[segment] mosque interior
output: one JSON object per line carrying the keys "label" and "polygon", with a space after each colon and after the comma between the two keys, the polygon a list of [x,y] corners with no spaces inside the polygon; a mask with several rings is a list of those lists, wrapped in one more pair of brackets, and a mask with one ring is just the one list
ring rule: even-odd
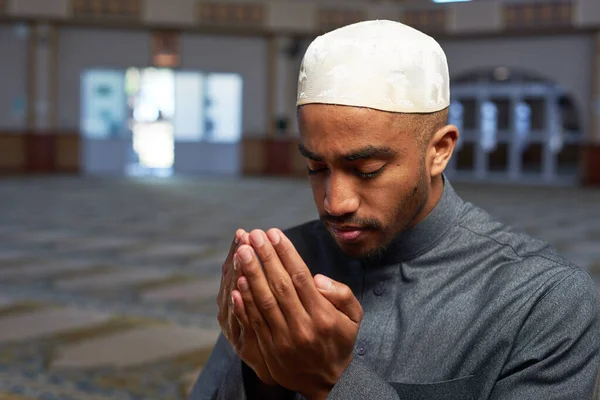
{"label": "mosque interior", "polygon": [[600,3],[596,0],[475,0],[455,3],[414,0],[299,1],[141,0],[0,0],[0,51],[11,56],[0,58],[0,400],[186,399],[220,332],[216,317],[221,268],[236,229],[284,229],[318,217],[306,177],[306,163],[297,150],[299,140],[295,104],[299,64],[308,45],[320,33],[365,19],[395,19],[436,37],[447,54],[451,80],[450,120],[462,133],[446,175],[460,195],[516,229],[550,242],[561,254],[589,271],[600,290]]}

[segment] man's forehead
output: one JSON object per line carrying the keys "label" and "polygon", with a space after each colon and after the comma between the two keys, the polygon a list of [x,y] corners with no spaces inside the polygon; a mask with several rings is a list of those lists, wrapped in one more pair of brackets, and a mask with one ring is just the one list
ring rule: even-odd
{"label": "man's forehead", "polygon": [[412,114],[393,113],[358,107],[354,107],[310,104],[299,108],[298,112],[300,135],[306,145],[310,146],[312,142],[335,141],[344,141],[343,145],[363,146],[370,144],[377,146],[393,142],[397,139],[405,139],[415,136],[420,127],[416,116]]}

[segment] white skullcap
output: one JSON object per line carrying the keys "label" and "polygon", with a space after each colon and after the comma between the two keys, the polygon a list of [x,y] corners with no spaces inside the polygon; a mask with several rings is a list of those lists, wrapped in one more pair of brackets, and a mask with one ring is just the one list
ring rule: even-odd
{"label": "white skullcap", "polygon": [[379,20],[362,22],[343,27],[318,37],[311,44],[307,50],[300,69],[297,98],[297,105],[316,103],[364,107],[385,111],[404,113],[427,113],[442,110],[450,105],[449,73],[445,53],[437,42],[426,34],[398,22]]}

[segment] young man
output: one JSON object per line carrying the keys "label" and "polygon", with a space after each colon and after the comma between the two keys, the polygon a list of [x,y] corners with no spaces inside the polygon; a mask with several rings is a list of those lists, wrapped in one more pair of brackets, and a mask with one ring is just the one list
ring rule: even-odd
{"label": "young man", "polygon": [[432,38],[397,22],[369,21],[342,28],[315,39],[307,51],[299,74],[298,115],[301,137],[300,152],[304,155],[320,219],[286,231],[239,231],[224,266],[219,301],[219,321],[223,332],[193,391],[191,399],[295,398],[322,399],[499,399],[591,399],[599,364],[600,326],[597,291],[588,274],[562,258],[545,243],[512,231],[457,195],[443,174],[460,133],[446,122],[450,99],[448,68],[444,52]]}

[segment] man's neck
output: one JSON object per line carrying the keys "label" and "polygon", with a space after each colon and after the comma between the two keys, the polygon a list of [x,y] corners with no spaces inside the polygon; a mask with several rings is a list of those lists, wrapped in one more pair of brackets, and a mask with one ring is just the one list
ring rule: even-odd
{"label": "man's neck", "polygon": [[444,181],[442,175],[432,178],[429,188],[429,192],[427,200],[423,208],[415,218],[410,226],[411,228],[420,223],[433,211],[439,202],[443,194],[444,186]]}

